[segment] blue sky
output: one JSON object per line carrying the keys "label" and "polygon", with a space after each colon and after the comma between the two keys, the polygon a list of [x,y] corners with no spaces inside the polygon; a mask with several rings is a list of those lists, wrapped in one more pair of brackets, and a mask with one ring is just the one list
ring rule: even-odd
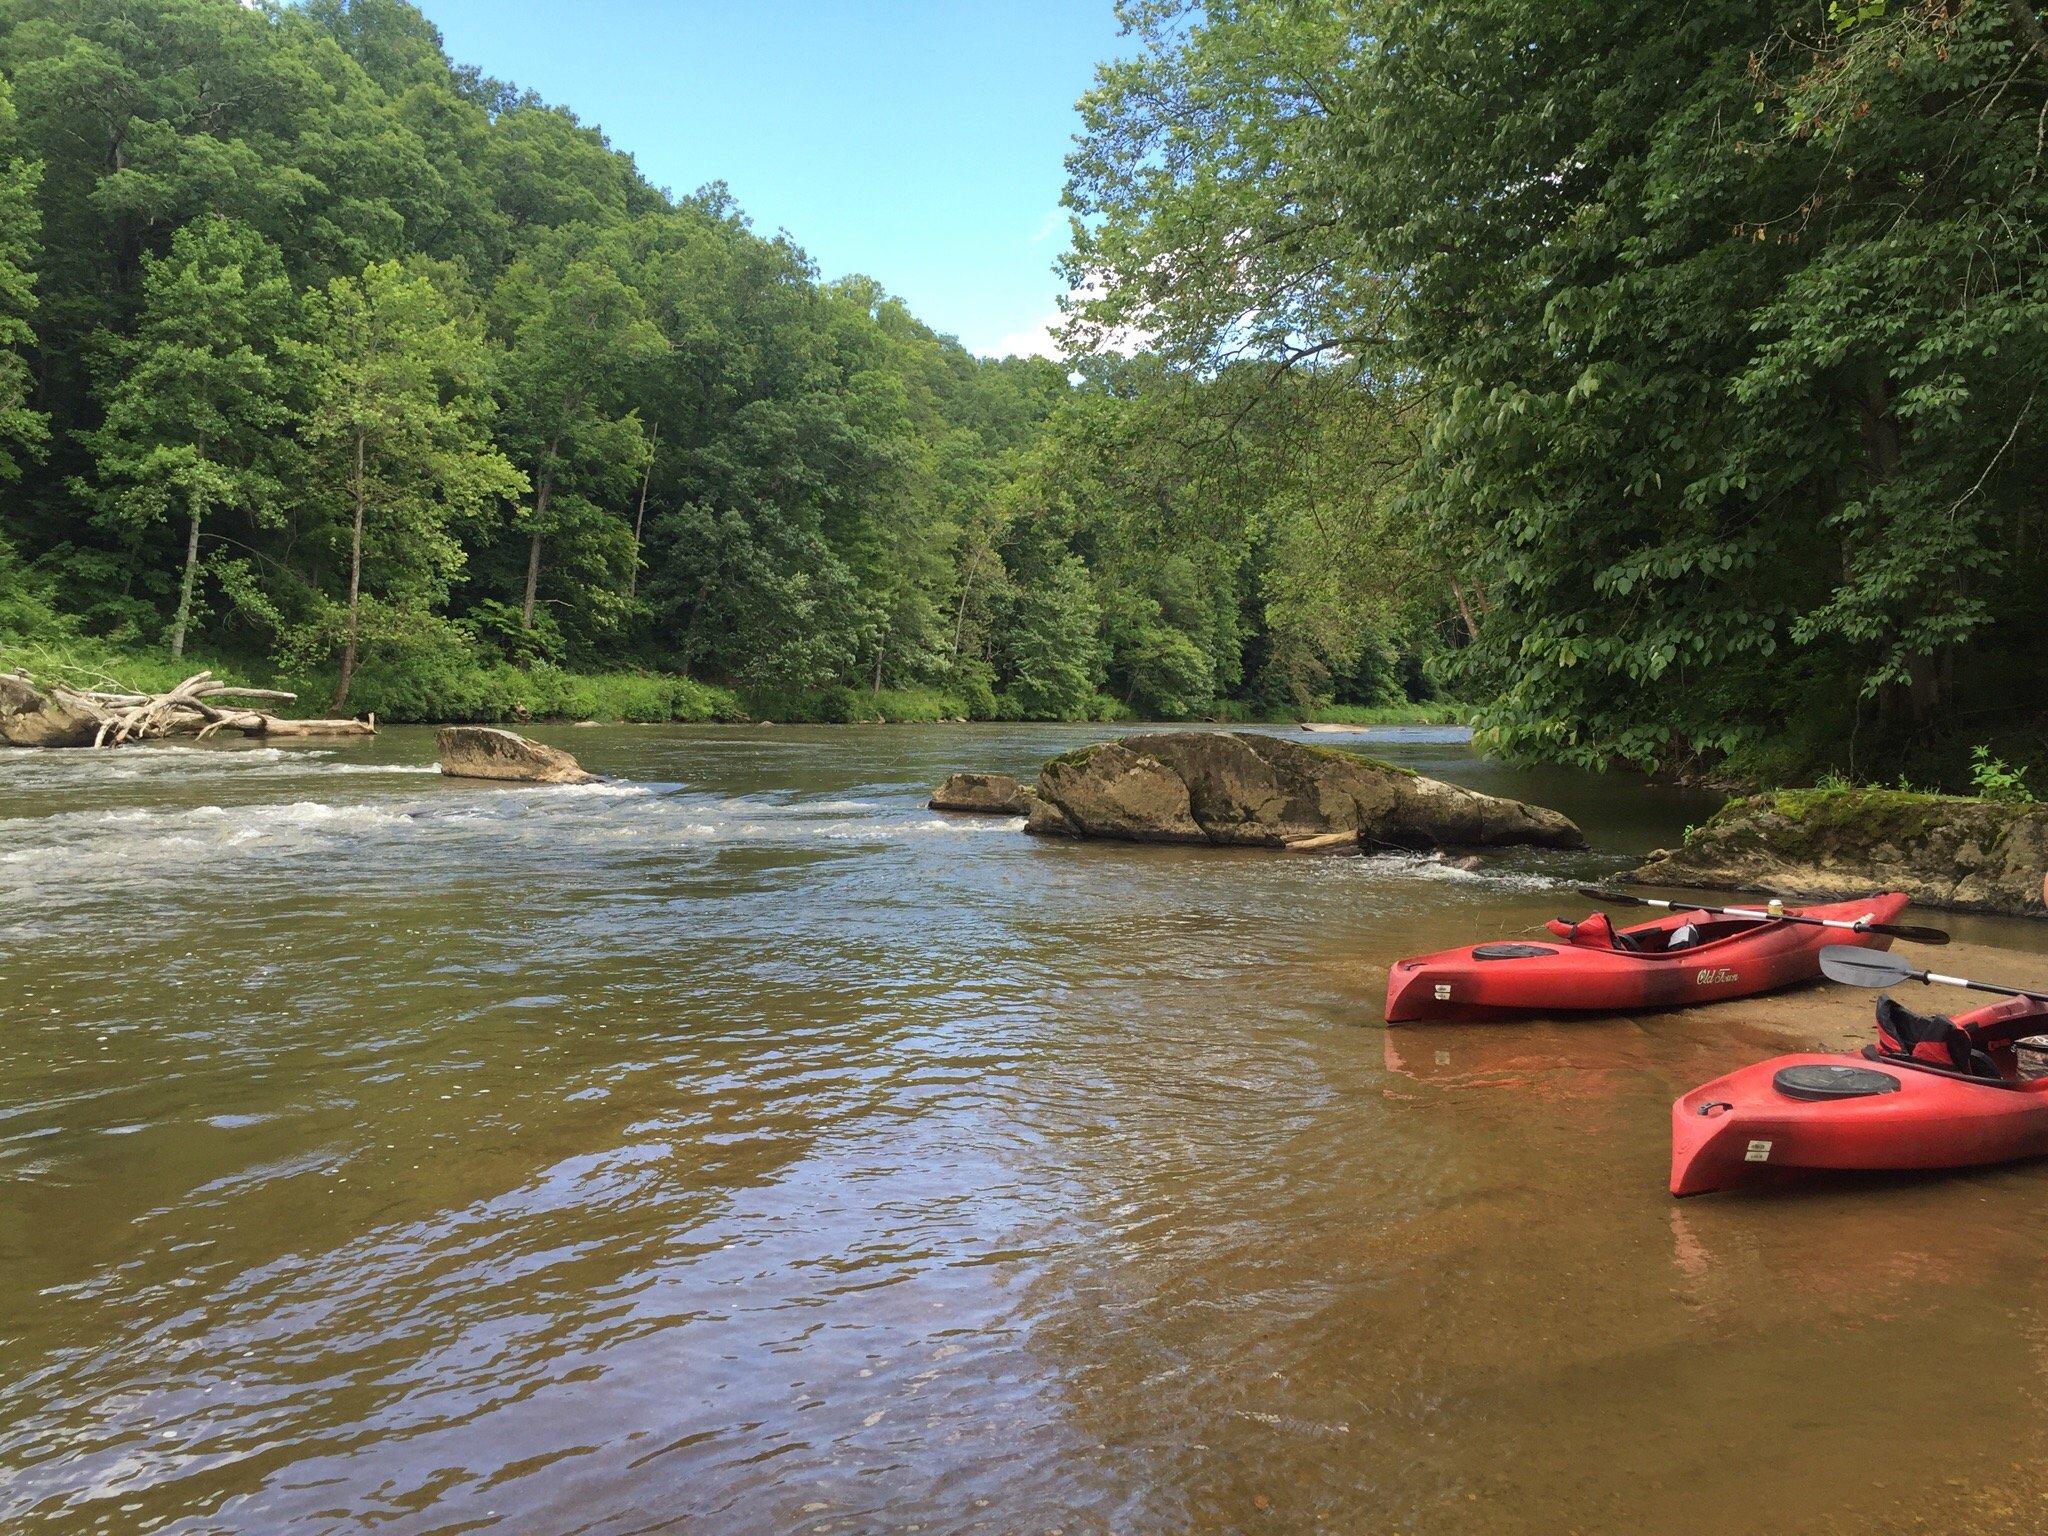
{"label": "blue sky", "polygon": [[1051,264],[1067,240],[1059,203],[1065,153],[1079,122],[1072,105],[1091,82],[1095,64],[1120,48],[1110,0],[439,0],[415,0],[442,31],[451,55],[571,108],[635,156],[648,178],[680,193],[722,179],[763,232],[786,228],[829,277],[864,271],[904,298],[921,319],[983,353],[1024,349],[1054,313],[1061,288]]}

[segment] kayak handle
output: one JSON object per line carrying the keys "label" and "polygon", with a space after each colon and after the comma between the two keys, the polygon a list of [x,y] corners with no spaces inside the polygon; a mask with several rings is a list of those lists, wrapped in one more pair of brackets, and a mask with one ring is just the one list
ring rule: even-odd
{"label": "kayak handle", "polygon": [[1733,1107],[1732,1103],[1725,1101],[1708,1101],[1699,1106],[1697,1114],[1703,1117],[1709,1117],[1717,1111],[1732,1111]]}

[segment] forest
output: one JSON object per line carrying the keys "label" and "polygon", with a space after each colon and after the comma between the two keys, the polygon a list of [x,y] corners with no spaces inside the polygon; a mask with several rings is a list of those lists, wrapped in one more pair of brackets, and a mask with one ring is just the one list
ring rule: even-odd
{"label": "forest", "polygon": [[247,6],[228,0],[0,0],[0,643],[22,659],[161,677],[202,662],[285,682],[322,707],[426,720],[601,712],[638,718],[1181,717],[1383,703],[1425,693],[1441,615],[1365,575],[1348,555],[1380,505],[1307,466],[1368,449],[1384,427],[1337,378],[1191,375],[1146,357],[980,359],[928,328],[871,279],[824,280],[791,237],[760,235],[720,185],[674,196],[570,111],[451,62],[430,22],[402,0]]}
{"label": "forest", "polygon": [[2035,764],[2045,757],[2048,500],[2048,36],[2033,0],[1704,0],[1680,6],[1550,0],[1355,0],[1320,8],[1276,0],[1130,0],[1133,55],[1104,69],[1071,170],[1078,237],[1069,266],[1093,294],[1077,316],[1077,343],[1141,329],[1166,366],[1196,376],[1253,362],[1344,377],[1408,430],[1384,510],[1454,581],[1463,640],[1443,673],[1502,749],[1521,757],[1759,782],[1823,776],[1966,783],[1972,748]]}
{"label": "forest", "polygon": [[2048,467],[2048,33],[2030,0],[1584,6],[1579,0],[1122,1],[1128,48],[1100,69],[1069,164],[1069,360],[976,358],[866,277],[825,281],[792,236],[760,234],[722,186],[662,190],[572,111],[450,61],[432,24],[402,0],[0,0],[0,657],[177,671],[194,657],[290,685],[319,705],[418,720],[607,712],[632,718],[1250,718],[1453,701],[1504,754],[1697,778],[1965,781],[1972,750],[2042,760]]}

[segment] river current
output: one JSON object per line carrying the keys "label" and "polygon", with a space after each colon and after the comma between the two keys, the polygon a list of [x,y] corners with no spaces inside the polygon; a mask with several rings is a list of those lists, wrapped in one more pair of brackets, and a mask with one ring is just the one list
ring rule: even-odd
{"label": "river current", "polygon": [[[1371,859],[1037,841],[1010,820],[935,815],[923,798],[955,767],[1029,772],[1099,727],[537,729],[613,778],[597,787],[509,788],[439,778],[426,730],[312,748],[170,747],[0,756],[0,1531],[41,1532],[955,1533],[2039,1531],[2048,1519],[2048,1167],[1675,1203],[1665,1194],[1671,1098],[1785,1044],[1739,1008],[1583,1023],[1383,1028],[1384,965],[1404,953],[1528,931],[1587,904],[1570,889],[1676,837],[1711,804],[1625,778],[1508,771],[1444,731],[1375,732],[1351,742],[1432,774],[1557,806],[1588,828],[1592,853]],[[2036,929],[1955,919],[1956,931],[2048,949]]]}

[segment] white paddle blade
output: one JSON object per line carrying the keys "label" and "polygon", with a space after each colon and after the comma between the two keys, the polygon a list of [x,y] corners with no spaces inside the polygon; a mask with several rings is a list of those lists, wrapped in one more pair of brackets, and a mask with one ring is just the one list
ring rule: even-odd
{"label": "white paddle blade", "polygon": [[1871,988],[1889,988],[1917,978],[1919,974],[1915,969],[1885,953],[1848,945],[1832,945],[1822,949],[1819,957],[1821,970],[1828,979],[1845,984]]}

